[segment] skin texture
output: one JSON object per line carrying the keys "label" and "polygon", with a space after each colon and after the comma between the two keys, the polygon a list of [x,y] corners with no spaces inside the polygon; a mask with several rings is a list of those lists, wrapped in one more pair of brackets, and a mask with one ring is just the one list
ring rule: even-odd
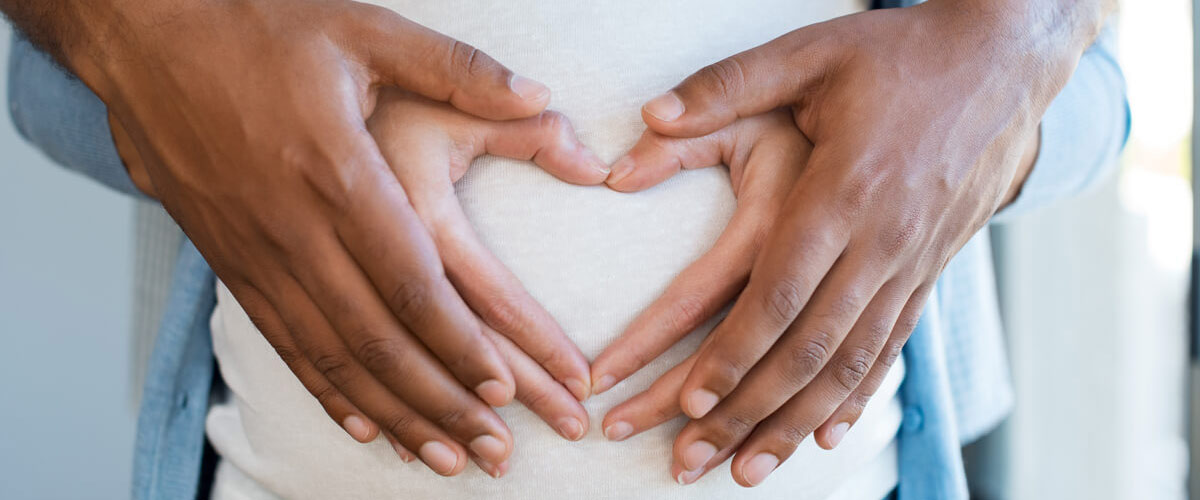
{"label": "skin texture", "polygon": [[[453,184],[463,176],[474,159],[485,154],[531,161],[564,181],[582,184],[596,184],[606,175],[596,167],[600,161],[579,143],[567,118],[551,110],[522,120],[490,121],[468,115],[450,106],[395,89],[384,89],[367,126],[398,181],[410,191],[414,210],[441,249],[446,265],[467,274],[481,273],[507,287],[513,293],[525,293],[517,281],[476,237],[455,196]],[[405,431],[398,435],[394,425],[382,432],[406,462],[415,459],[413,452],[432,440],[443,444],[458,457],[451,467],[436,470],[460,471],[468,456],[487,472],[499,478],[507,469],[507,456],[513,445],[507,429],[495,414],[454,379],[444,366],[421,354],[422,346],[397,344],[398,363],[411,368],[393,386],[386,386],[389,379],[374,380],[365,374],[351,386],[363,399],[384,401],[398,409],[391,417],[403,421]],[[473,316],[484,335],[497,350],[513,374],[516,398],[566,439],[581,440],[588,426],[588,415],[570,391],[556,381],[536,359],[477,315]],[[114,136],[122,159],[138,187],[154,197],[153,186],[148,184],[144,164],[127,138],[128,134],[115,121]],[[480,435],[498,436],[500,461],[483,456],[470,445]],[[564,339],[565,344],[534,346],[536,355],[574,351],[574,345]],[[439,428],[438,422],[448,422],[448,428]],[[538,320],[554,323],[548,316]]]}
{"label": "skin texture", "polygon": [[[492,409],[516,397],[542,401],[542,415],[581,416],[579,408],[560,401],[563,387],[581,401],[589,392],[588,362],[552,319],[475,239],[453,201],[451,183],[477,155],[488,153],[531,159],[572,183],[599,184],[608,169],[576,142],[565,119],[542,113],[550,97],[547,87],[515,75],[480,51],[415,24],[386,9],[340,0],[124,0],[20,2],[1,0],[0,6],[20,27],[52,52],[106,103],[126,160],[135,155],[142,171],[131,176],[163,204],[298,378],[353,438],[367,443],[382,431],[443,475],[462,472],[470,449],[497,476],[512,450],[511,434]],[[383,88],[450,104],[404,105],[415,114],[410,127],[399,127],[397,119],[366,120],[391,109],[379,109]],[[527,119],[504,127],[450,112],[450,106],[488,120]],[[382,150],[373,136],[381,128],[392,141]]]}
{"label": "skin texture", "polygon": [[[566,133],[561,116],[543,114],[550,90],[517,77],[482,53],[378,8],[341,0],[100,0],[89,2],[0,0],[0,10],[83,80],[108,105],[123,155],[141,165],[133,180],[160,199],[292,370],[335,420],[357,439],[368,442],[382,431],[404,458],[417,454],[439,474],[457,474],[471,457],[493,476],[504,474],[512,437],[488,405],[503,405],[515,396],[533,406],[549,422],[581,411],[562,396],[587,397],[591,379],[601,391],[620,381],[736,297],[731,313],[696,354],[605,419],[605,429],[644,429],[681,410],[694,418],[676,440],[672,475],[687,483],[733,455],[733,479],[746,486],[758,484],[810,434],[832,448],[853,424],[912,330],[929,290],[946,263],[997,209],[1015,197],[1036,153],[1037,123],[1113,5],[1103,1],[935,0],[918,7],[859,14],[805,28],[703,69],[642,110],[650,131],[627,157],[615,163],[608,184],[618,190],[645,189],[677,170],[721,162],[730,164],[740,212],[713,251],[711,273],[685,273],[588,372],[586,361],[551,319],[470,235],[449,183],[483,152],[531,159],[569,182],[598,183],[607,173]],[[390,118],[385,102],[427,119],[414,129]]]}
{"label": "skin texture", "polygon": [[[913,330],[931,288],[949,260],[1003,206],[1015,198],[1037,155],[1038,122],[1097,32],[1111,5],[1100,2],[979,2],[933,1],[917,7],[860,13],[800,29],[705,68],[643,107],[643,117],[652,133],[678,138],[709,137],[782,106],[789,115],[788,125],[814,144],[810,157],[770,221],[733,221],[709,254],[687,270],[592,364],[593,388],[598,394],[630,375],[735,299],[732,309],[693,356],[663,376],[651,388],[612,410],[603,421],[610,438],[621,438],[661,423],[681,411],[692,418],[675,440],[671,475],[687,485],[732,456],[732,478],[744,487],[758,485],[812,433],[823,448],[834,448],[859,416]],[[683,160],[645,152],[670,148],[642,141],[614,164],[608,183],[623,192],[645,189],[676,171]]]}

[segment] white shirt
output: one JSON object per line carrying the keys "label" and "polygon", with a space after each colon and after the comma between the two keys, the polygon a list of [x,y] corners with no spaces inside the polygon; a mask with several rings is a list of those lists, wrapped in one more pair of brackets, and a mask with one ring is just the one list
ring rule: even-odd
{"label": "white shirt", "polygon": [[[745,490],[730,478],[728,461],[688,487],[676,484],[668,471],[674,437],[685,422],[684,416],[620,443],[607,442],[598,428],[604,412],[638,392],[694,350],[716,321],[711,321],[622,384],[585,402],[593,427],[581,442],[567,442],[519,403],[497,410],[514,434],[515,446],[507,475],[498,481],[472,466],[460,476],[443,479],[419,463],[403,464],[382,438],[366,445],[356,443],[324,413],[273,351],[222,285],[211,324],[218,367],[235,397],[210,409],[207,425],[208,437],[223,458],[214,491],[215,499],[320,498],[668,499],[697,498],[880,499],[897,484],[895,436],[902,416],[896,392],[904,371],[899,360],[858,423],[835,451],[822,451],[809,439],[759,487]],[[378,0],[412,20],[480,48],[517,72],[547,84],[554,92],[551,107],[569,116],[583,142],[609,162],[625,151],[644,130],[639,106],[706,64],[760,44],[793,29],[865,8],[863,0],[633,1],[514,0],[501,2]],[[527,162],[482,157],[456,186],[459,198],[482,240],[557,320],[586,356],[593,358],[663,291],[676,274],[709,248],[724,227],[735,205],[725,168],[687,171],[652,189],[634,195],[562,183]]]}

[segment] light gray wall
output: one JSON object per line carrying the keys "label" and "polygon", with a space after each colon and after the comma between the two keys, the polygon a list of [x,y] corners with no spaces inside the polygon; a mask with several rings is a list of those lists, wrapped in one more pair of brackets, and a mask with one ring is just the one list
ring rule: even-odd
{"label": "light gray wall", "polygon": [[[130,315],[133,268],[133,202],[82,177],[56,167],[18,137],[6,112],[0,114],[0,499],[115,499],[128,497],[135,421],[131,383]],[[7,68],[10,28],[0,21],[0,68]],[[0,96],[6,96],[5,80],[0,77]]]}

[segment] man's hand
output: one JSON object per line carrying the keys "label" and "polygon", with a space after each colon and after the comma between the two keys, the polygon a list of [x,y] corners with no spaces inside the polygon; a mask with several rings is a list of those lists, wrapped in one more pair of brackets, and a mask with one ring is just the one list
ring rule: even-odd
{"label": "man's hand", "polygon": [[[916,7],[856,14],[801,29],[707,67],[643,108],[643,117],[653,132],[676,137],[699,137],[784,105],[789,108],[793,125],[815,144],[808,165],[789,189],[787,199],[751,265],[739,257],[707,268],[709,283],[684,289],[674,284],[664,297],[634,322],[618,348],[603,353],[593,366],[594,391],[601,392],[642,366],[736,297],[730,313],[693,357],[629,404],[637,410],[617,409],[606,418],[606,429],[621,421],[664,412],[660,395],[678,388],[676,404],[693,419],[675,441],[673,474],[689,483],[733,454],[732,475],[743,486],[759,485],[813,431],[822,447],[835,447],[876,390],[913,329],[929,292],[946,264],[1001,206],[1015,197],[1036,156],[1038,123],[1049,103],[1066,82],[1106,15],[1102,2],[1059,2],[936,0]],[[643,162],[636,150],[614,164],[609,183],[619,183],[639,170],[660,168]]]}
{"label": "man's hand", "polygon": [[[379,87],[394,85],[485,118],[498,120],[536,116],[549,102],[549,89],[512,73],[480,51],[411,22],[385,9],[343,0],[213,0],[191,1],[103,0],[86,2],[0,0],[0,6],[18,25],[55,54],[104,100],[143,164],[152,190],[303,384],[356,440],[371,441],[382,427],[441,474],[457,474],[466,464],[465,446],[489,464],[503,464],[512,449],[511,435],[486,404],[505,405],[519,390],[504,355],[485,334],[474,314],[512,341],[581,400],[588,395],[588,364],[547,314],[478,245],[471,245],[441,199],[451,178],[443,164],[440,190],[427,194],[398,179],[396,172],[431,166],[397,149],[382,155],[364,121],[375,109]],[[590,161],[569,148],[546,162]],[[600,182],[603,172],[572,178],[578,182]],[[514,148],[496,152],[528,157],[528,149]]]}

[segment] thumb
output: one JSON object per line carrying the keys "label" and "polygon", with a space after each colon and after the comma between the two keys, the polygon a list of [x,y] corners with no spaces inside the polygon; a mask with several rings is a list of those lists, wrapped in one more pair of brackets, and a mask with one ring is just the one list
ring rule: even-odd
{"label": "thumb", "polygon": [[485,119],[504,120],[533,116],[543,111],[550,101],[550,89],[543,84],[516,74],[480,50],[409,20],[385,8],[366,4],[356,4],[355,20],[346,39],[358,41],[366,63],[375,83],[394,85],[437,101],[447,102],[462,111]]}
{"label": "thumb", "polygon": [[602,183],[609,174],[609,167],[589,149],[580,142],[569,120],[563,114],[553,111],[547,111],[533,117],[500,122],[484,122],[487,126],[482,129],[484,150],[480,152],[515,159],[530,160],[547,172],[565,182],[582,185],[596,185]]}
{"label": "thumb", "polygon": [[642,109],[643,119],[649,128],[661,134],[679,137],[694,137],[710,133],[732,123],[739,118],[757,115],[778,107],[794,104],[821,81],[831,59],[829,47],[819,47],[818,38],[822,25],[814,25],[793,31],[765,44],[734,55],[705,67],[688,77],[673,89],[647,102]]}
{"label": "thumb", "polygon": [[725,131],[694,138],[678,138],[661,135],[651,130],[647,130],[633,147],[623,156],[613,163],[610,174],[605,181],[610,188],[620,192],[634,192],[648,189],[666,180],[682,170],[709,167],[721,165],[725,160],[730,134]]}

